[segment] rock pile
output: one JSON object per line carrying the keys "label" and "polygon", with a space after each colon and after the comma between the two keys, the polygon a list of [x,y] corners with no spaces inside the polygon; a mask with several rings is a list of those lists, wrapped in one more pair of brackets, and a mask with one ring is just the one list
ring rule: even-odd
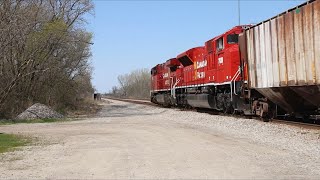
{"label": "rock pile", "polygon": [[49,107],[45,105],[38,103],[37,103],[33,105],[20,114],[18,115],[16,119],[20,120],[27,119],[39,119],[52,118],[56,119],[57,118],[63,118],[64,116],[53,110]]}

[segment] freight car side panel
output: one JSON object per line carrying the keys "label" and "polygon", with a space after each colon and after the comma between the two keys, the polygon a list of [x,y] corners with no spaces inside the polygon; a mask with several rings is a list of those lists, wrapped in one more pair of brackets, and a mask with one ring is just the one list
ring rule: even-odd
{"label": "freight car side panel", "polygon": [[247,33],[246,36],[247,40],[246,38],[247,48],[248,68],[249,74],[248,72],[249,85],[250,83],[252,87],[256,87],[256,82],[255,59],[255,54],[254,48],[255,50],[254,39],[253,33],[254,35],[254,29],[250,29],[250,30],[245,33]]}
{"label": "freight car side panel", "polygon": [[314,27],[314,33],[315,37],[314,41],[315,47],[315,58],[316,76],[317,84],[320,84],[320,34],[320,2],[319,0],[314,3],[314,23],[313,21]]}
{"label": "freight car side panel", "polygon": [[294,35],[293,24],[294,23],[293,18],[293,12],[290,12],[284,15],[285,27],[285,48],[286,56],[287,74],[287,78],[288,80],[287,85],[292,86],[292,85],[296,85],[297,80],[296,79],[296,72],[295,51]]}
{"label": "freight car side panel", "polygon": [[250,87],[255,88],[283,87],[288,86],[316,85],[320,84],[320,5],[320,0],[315,1],[311,1],[302,6],[291,10],[251,28],[245,31],[247,39],[248,67],[249,69],[249,83]]}
{"label": "freight car side panel", "polygon": [[260,48],[259,27],[255,27],[254,30],[254,35],[253,33],[254,39],[254,52],[254,62],[255,66],[253,70],[254,74],[255,72],[256,82],[256,86],[261,87],[262,87],[261,81],[262,83],[261,72],[261,67],[260,63],[261,57],[260,52],[261,54]]}
{"label": "freight car side panel", "polygon": [[[266,82],[265,87],[268,87],[273,86],[274,82],[273,80],[273,76],[271,76],[269,75],[273,73],[273,69],[272,54],[272,50],[271,41],[266,41],[265,44],[265,53],[266,65],[265,69],[266,75]],[[266,39],[270,39],[270,22],[266,22],[264,25],[265,40]]]}
{"label": "freight car side panel", "polygon": [[265,42],[264,25],[263,23],[260,27],[259,25],[259,44],[258,42],[256,43],[260,45],[260,59],[257,59],[257,62],[259,62],[259,64],[258,68],[260,68],[261,77],[261,81],[258,81],[258,84],[263,87],[267,87],[267,83],[268,79],[267,74],[267,70],[266,66],[268,62],[267,62],[266,58],[266,54],[265,50],[266,50]]}
{"label": "freight car side panel", "polygon": [[287,74],[287,68],[286,55],[285,32],[285,24],[284,17],[282,16],[280,16],[277,21],[278,22],[277,27],[278,39],[276,39],[278,42],[279,63],[280,81],[280,86],[286,86],[288,81]]}
{"label": "freight car side panel", "polygon": [[[297,73],[298,85],[306,85],[306,72],[305,59],[304,46],[303,27],[303,17],[302,13],[295,13],[294,18],[294,32],[295,56],[297,69]],[[299,12],[299,10],[296,10],[296,12]]]}
{"label": "freight car side panel", "polygon": [[270,24],[271,33],[270,37],[271,43],[271,55],[272,67],[273,69],[272,74],[273,84],[270,85],[270,87],[279,87],[280,83],[279,59],[278,49],[277,32],[277,23],[276,19],[272,19],[274,20],[271,20],[271,26]]}
{"label": "freight car side panel", "polygon": [[308,6],[304,6],[301,11],[303,13],[304,29],[304,46],[306,65],[306,70],[307,84],[310,85],[311,85],[315,83],[315,71],[314,52],[314,43],[313,24],[313,7],[310,5],[306,5]]}

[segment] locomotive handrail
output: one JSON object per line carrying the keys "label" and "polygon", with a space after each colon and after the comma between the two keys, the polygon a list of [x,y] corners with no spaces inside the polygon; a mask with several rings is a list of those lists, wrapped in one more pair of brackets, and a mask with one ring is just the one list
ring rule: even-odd
{"label": "locomotive handrail", "polygon": [[233,81],[234,81],[233,85],[234,91],[232,92],[236,95],[238,95],[236,92],[236,82],[235,82],[238,77],[239,77],[240,73],[241,75],[240,66],[238,70],[237,72],[238,72],[236,76]]}
{"label": "locomotive handrail", "polygon": [[233,94],[236,95],[238,95],[234,92],[236,92],[235,85],[235,81],[239,76],[241,72],[240,70],[240,66],[237,71],[234,75],[230,82],[231,96],[230,98],[232,102],[233,98],[232,99]]}
{"label": "locomotive handrail", "polygon": [[[175,88],[180,81],[180,79],[177,79],[175,83],[173,84],[173,78],[172,78],[171,90],[171,94],[175,100],[176,96],[175,98]],[[173,85],[172,87],[172,83]]]}

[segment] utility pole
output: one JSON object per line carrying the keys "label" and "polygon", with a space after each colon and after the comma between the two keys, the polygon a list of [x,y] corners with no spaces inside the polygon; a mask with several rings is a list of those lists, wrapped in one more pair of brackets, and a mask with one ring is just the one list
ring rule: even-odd
{"label": "utility pole", "polygon": [[238,0],[238,22],[240,26],[241,24],[241,20],[240,17],[241,19],[240,8],[240,0]]}

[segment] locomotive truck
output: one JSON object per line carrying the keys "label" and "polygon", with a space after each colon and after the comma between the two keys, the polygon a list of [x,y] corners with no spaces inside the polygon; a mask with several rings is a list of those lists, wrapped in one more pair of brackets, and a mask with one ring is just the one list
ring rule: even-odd
{"label": "locomotive truck", "polygon": [[265,21],[259,23],[255,25],[248,25],[236,26],[222,34],[215,37],[205,42],[203,46],[192,48],[161,64],[157,65],[151,69],[151,102],[165,106],[174,106],[213,109],[227,113],[239,113],[247,115],[254,115],[266,118],[271,118],[279,116],[311,117],[320,115],[320,0],[311,0]]}

